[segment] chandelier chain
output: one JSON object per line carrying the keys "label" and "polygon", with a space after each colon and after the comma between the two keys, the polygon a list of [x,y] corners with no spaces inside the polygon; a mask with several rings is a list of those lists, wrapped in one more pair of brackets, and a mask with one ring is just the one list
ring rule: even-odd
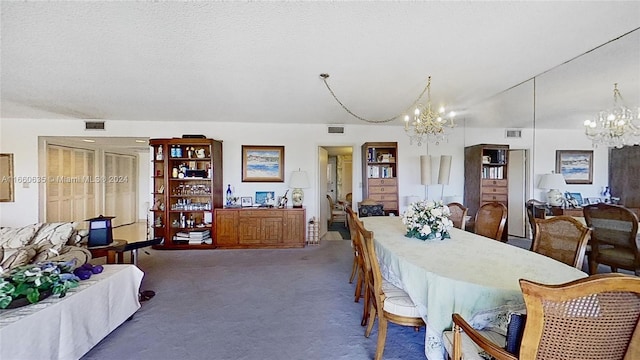
{"label": "chandelier chain", "polygon": [[329,91],[332,96],[336,101],[346,112],[354,117],[359,120],[370,123],[385,123],[390,122],[399,118],[405,113],[417,105],[420,100],[429,89],[430,79],[427,85],[412,104],[400,114],[394,116],[383,120],[370,120],[356,114],[340,101],[328,83],[326,79],[330,76],[324,73],[319,75],[321,76],[325,85]]}

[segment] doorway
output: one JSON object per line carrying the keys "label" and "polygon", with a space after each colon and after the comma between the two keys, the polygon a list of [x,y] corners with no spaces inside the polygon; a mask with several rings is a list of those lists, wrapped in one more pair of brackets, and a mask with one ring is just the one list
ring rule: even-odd
{"label": "doorway", "polygon": [[350,145],[342,146],[319,146],[318,194],[320,214],[319,219],[319,233],[321,237],[325,235],[327,231],[327,226],[331,211],[328,200],[326,199],[327,195],[331,197],[334,203],[339,203],[344,204],[349,194],[353,194],[353,168],[354,164],[353,157],[353,147]]}

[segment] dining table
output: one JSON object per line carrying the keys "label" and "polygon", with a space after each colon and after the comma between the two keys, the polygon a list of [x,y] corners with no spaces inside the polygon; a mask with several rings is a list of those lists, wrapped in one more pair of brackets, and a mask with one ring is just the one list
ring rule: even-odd
{"label": "dining table", "polygon": [[548,257],[505,243],[456,228],[449,229],[450,238],[439,240],[422,240],[405,236],[406,228],[399,216],[362,217],[365,228],[373,232],[374,244],[383,277],[406,292],[413,301],[426,324],[425,347],[425,357],[430,360],[447,359],[442,340],[442,331],[452,329],[452,314],[457,313],[467,320],[481,314],[520,308],[524,309],[524,302],[519,283],[520,278],[547,284],[560,284],[588,276],[584,272]]}

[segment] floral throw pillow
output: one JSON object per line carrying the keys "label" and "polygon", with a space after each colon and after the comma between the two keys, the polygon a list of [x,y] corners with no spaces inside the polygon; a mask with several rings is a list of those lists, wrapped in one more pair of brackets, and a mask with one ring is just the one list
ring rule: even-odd
{"label": "floral throw pillow", "polygon": [[526,309],[524,304],[508,304],[495,308],[481,311],[473,315],[469,323],[474,328],[480,330],[490,330],[505,336],[507,335],[507,329],[509,324],[509,320],[512,313],[526,313]]}
{"label": "floral throw pillow", "polygon": [[36,249],[34,245],[29,245],[21,248],[16,251],[1,263],[0,266],[4,271],[14,268],[18,266],[29,264],[36,254]]}
{"label": "floral throw pillow", "polygon": [[32,239],[36,233],[40,228],[43,224],[32,224],[21,228],[5,227],[0,229],[0,246],[6,249],[17,249],[29,244]]}
{"label": "floral throw pillow", "polygon": [[68,241],[75,229],[76,223],[66,222],[61,222],[57,223],[44,223],[31,243],[35,245],[41,246],[47,243],[47,242],[53,245],[56,250],[60,250]]}

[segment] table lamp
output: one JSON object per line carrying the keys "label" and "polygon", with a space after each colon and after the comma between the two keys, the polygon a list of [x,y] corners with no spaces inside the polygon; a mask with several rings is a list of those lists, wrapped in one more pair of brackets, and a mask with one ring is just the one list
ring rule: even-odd
{"label": "table lamp", "polygon": [[547,197],[547,203],[552,206],[562,206],[564,198],[562,194],[559,189],[564,187],[566,184],[565,180],[562,174],[550,173],[552,174],[543,174],[538,185],[538,188],[543,189],[547,189],[549,190],[546,195]]}
{"label": "table lamp", "polygon": [[293,188],[292,195],[292,203],[294,208],[298,208],[302,207],[303,202],[304,198],[303,188],[308,188],[309,184],[308,177],[306,171],[293,171],[290,178],[289,186]]}
{"label": "table lamp", "polygon": [[431,155],[420,155],[420,166],[421,184],[425,186],[425,192],[424,201],[428,201],[428,186],[432,184],[431,173]]}

